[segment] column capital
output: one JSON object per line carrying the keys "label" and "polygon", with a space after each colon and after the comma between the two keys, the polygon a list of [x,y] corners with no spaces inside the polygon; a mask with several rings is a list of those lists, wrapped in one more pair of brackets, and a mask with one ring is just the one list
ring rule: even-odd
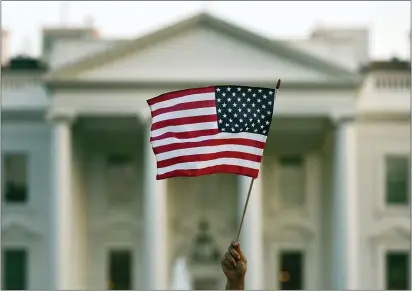
{"label": "column capital", "polygon": [[355,122],[356,120],[356,116],[352,114],[338,114],[334,113],[330,115],[330,119],[331,123],[333,126],[337,126],[348,123]]}
{"label": "column capital", "polygon": [[62,122],[70,124],[73,124],[77,117],[77,115],[73,112],[51,112],[47,112],[46,116],[46,120],[47,120],[53,123]]}

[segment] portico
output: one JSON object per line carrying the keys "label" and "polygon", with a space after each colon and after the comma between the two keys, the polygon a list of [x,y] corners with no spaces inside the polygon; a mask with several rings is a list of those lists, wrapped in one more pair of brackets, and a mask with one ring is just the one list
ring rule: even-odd
{"label": "portico", "polygon": [[[284,275],[285,262],[292,262],[299,270],[299,289],[357,288],[356,267],[357,234],[351,222],[356,215],[355,164],[352,160],[356,151],[356,130],[349,119],[354,117],[358,82],[357,76],[331,64],[285,47],[282,43],[274,43],[215,19],[203,15],[162,32],[135,41],[127,46],[119,46],[74,64],[55,69],[46,77],[50,95],[49,116],[54,125],[55,149],[52,153],[55,169],[54,197],[56,222],[54,230],[56,289],[104,289],[109,287],[111,255],[114,251],[128,251],[131,263],[129,285],[123,288],[170,289],[172,267],[178,258],[187,258],[196,289],[221,288],[224,284],[216,254],[222,255],[235,237],[251,179],[227,175],[218,175],[195,178],[179,178],[162,181],[155,181],[155,161],[148,140],[150,121],[147,99],[166,92],[186,88],[230,83],[255,86],[274,87],[278,77],[282,78],[282,86],[275,104],[274,120],[266,148],[260,176],[255,182],[240,241],[248,259],[248,274],[246,285],[248,289],[281,288],[279,277]],[[207,245],[204,258],[195,255],[198,241]],[[208,61],[198,57],[202,52]]]}

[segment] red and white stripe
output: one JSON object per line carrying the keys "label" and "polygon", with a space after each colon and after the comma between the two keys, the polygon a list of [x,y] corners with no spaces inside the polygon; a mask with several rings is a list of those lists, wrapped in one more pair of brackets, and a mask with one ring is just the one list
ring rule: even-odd
{"label": "red and white stripe", "polygon": [[218,129],[214,86],[183,90],[164,94],[147,101],[150,107],[152,116],[152,124],[150,141],[157,160],[157,180],[180,176],[197,176],[218,173],[228,173],[244,175],[256,178],[258,175],[266,139],[264,135],[243,132],[234,134],[221,132]]}

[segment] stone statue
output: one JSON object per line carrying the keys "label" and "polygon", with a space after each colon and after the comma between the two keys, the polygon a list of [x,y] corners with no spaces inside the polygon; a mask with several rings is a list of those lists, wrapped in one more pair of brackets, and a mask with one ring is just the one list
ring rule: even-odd
{"label": "stone statue", "polygon": [[219,262],[220,258],[220,253],[218,248],[214,241],[209,232],[209,225],[207,221],[203,220],[199,222],[199,230],[198,234],[194,237],[193,248],[191,254],[191,260],[193,263],[202,264],[214,263]]}

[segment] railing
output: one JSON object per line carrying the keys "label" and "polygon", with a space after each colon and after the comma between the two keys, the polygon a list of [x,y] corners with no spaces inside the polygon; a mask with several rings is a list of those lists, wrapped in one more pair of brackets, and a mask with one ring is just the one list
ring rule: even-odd
{"label": "railing", "polygon": [[394,91],[409,91],[411,86],[411,77],[409,76],[399,77],[401,76],[383,76],[381,77],[376,77],[375,80],[375,89],[389,91],[387,90]]}

